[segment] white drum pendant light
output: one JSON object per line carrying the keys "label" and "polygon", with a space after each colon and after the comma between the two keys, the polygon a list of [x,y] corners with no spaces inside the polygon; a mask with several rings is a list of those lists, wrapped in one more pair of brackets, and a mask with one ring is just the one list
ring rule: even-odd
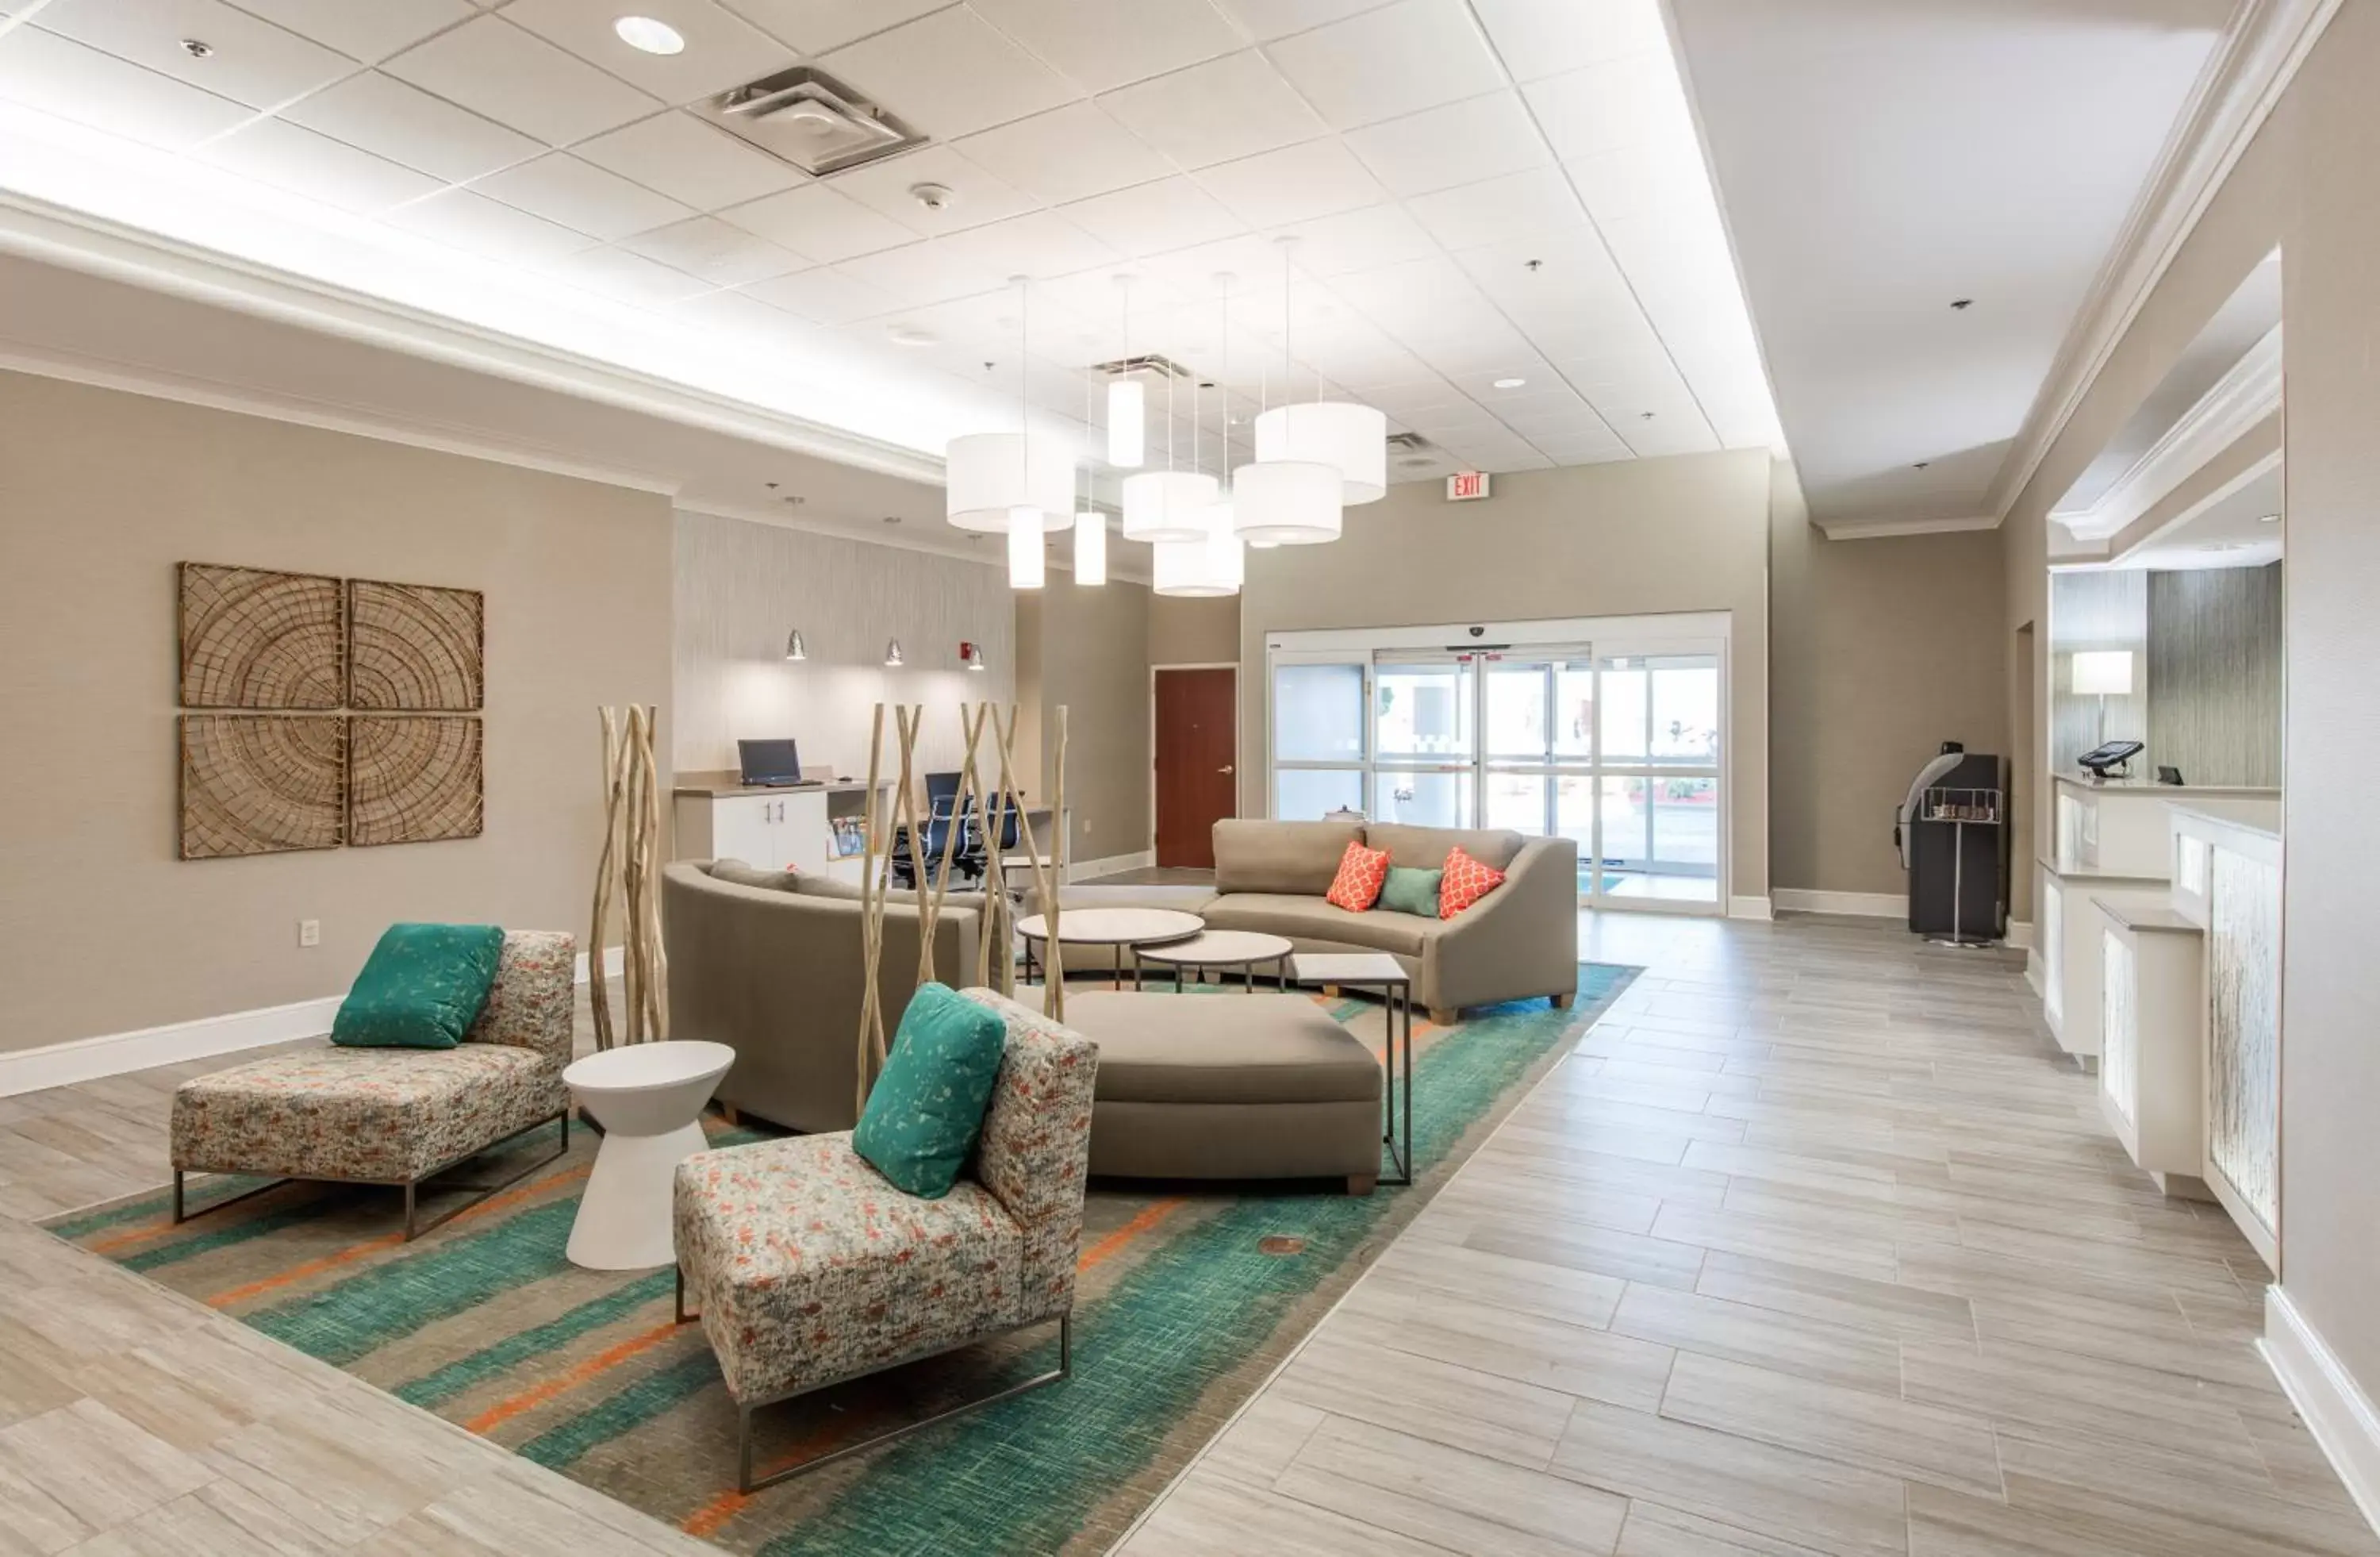
{"label": "white drum pendant light", "polygon": [[1148,542],[1190,542],[1203,540],[1207,534],[1206,513],[1218,500],[1220,489],[1217,478],[1194,471],[1147,471],[1126,478],[1122,484],[1123,536],[1128,540]]}
{"label": "white drum pendant light", "polygon": [[1074,581],[1080,586],[1103,586],[1107,581],[1107,531],[1104,515],[1087,509],[1076,515],[1074,545]]}
{"label": "white drum pendant light", "polygon": [[1045,568],[1043,512],[1030,506],[1019,506],[1010,511],[1006,527],[1009,581],[1013,590],[1038,590],[1045,585]]}
{"label": "white drum pendant light", "polygon": [[1232,498],[1237,533],[1244,541],[1259,546],[1327,543],[1338,540],[1342,530],[1342,476],[1337,468],[1320,462],[1281,460],[1242,465],[1234,471]]}
{"label": "white drum pendant light", "polygon": [[1258,463],[1311,462],[1332,466],[1342,476],[1342,504],[1353,506],[1382,499],[1387,487],[1386,425],[1385,414],[1374,407],[1344,402],[1305,402],[1277,407],[1260,415],[1255,421],[1255,450]]}
{"label": "white drum pendant light", "polygon": [[1209,598],[1237,594],[1245,580],[1245,549],[1233,527],[1231,504],[1215,504],[1207,510],[1208,520],[1205,534],[1194,541],[1160,542],[1153,548],[1153,593],[1180,598]]}
{"label": "white drum pendant light", "polygon": [[1062,530],[1073,523],[1074,454],[1069,444],[1030,430],[1026,402],[1028,327],[1026,277],[1011,277],[1019,296],[1019,325],[1017,427],[1015,432],[961,435],[946,444],[946,516],[954,528],[990,534],[1007,530],[1011,512],[1026,507],[1039,511],[1041,531]]}

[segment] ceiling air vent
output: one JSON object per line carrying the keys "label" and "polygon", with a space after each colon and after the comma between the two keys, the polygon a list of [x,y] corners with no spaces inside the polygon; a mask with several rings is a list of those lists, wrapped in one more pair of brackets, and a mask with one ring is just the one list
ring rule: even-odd
{"label": "ceiling air vent", "polygon": [[1415,471],[1438,468],[1446,462],[1442,453],[1419,433],[1406,432],[1390,434],[1386,441],[1392,461],[1401,470]]}
{"label": "ceiling air vent", "polygon": [[1091,371],[1113,377],[1120,377],[1141,372],[1148,372],[1161,378],[1178,377],[1186,381],[1192,378],[1190,371],[1160,354],[1144,354],[1094,364]]}
{"label": "ceiling air vent", "polygon": [[798,67],[746,84],[694,104],[694,111],[728,131],[814,176],[825,176],[923,143],[926,138],[888,112],[820,71]]}

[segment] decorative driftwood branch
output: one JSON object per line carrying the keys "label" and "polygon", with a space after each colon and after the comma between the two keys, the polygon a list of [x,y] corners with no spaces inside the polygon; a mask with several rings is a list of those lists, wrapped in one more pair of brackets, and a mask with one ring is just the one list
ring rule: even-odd
{"label": "decorative driftwood branch", "polygon": [[590,958],[589,1000],[597,1049],[609,1050],[615,1040],[607,979],[601,976],[608,918],[621,849],[621,740],[616,711],[607,706],[600,709],[604,811],[604,832],[594,887],[588,947]]}
{"label": "decorative driftwood branch", "polygon": [[[609,707],[600,709],[603,761],[604,832],[593,894],[589,941],[590,1009],[599,1050],[667,1037],[666,958],[662,943],[659,901],[661,813],[654,741],[657,711],[649,705],[629,705],[625,714]],[[623,912],[623,958],[625,1013],[625,1033],[614,1028],[603,965],[609,914],[616,887]]]}

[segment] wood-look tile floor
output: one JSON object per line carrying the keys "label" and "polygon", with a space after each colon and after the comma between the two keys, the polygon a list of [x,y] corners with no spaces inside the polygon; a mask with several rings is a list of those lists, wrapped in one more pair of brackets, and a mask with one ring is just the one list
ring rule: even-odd
{"label": "wood-look tile floor", "polygon": [[1119,1547],[1124,1557],[1203,1553],[1619,1553],[1625,1557],[1793,1557],[1809,1552],[1924,1557],[2374,1557],[2376,1540],[2254,1351],[2266,1271],[2217,1209],[2163,1198],[2100,1123],[2093,1081],[2059,1059],[2014,956],[1934,948],[1895,930],[1810,918],[1767,925],[1609,914],[1583,917],[1585,955],[1648,968],[1581,1046],[1537,1088]]}

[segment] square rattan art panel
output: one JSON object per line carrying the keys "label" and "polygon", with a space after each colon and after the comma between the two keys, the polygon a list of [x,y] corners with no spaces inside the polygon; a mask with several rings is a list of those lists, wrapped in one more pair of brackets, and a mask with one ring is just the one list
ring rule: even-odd
{"label": "square rattan art panel", "polygon": [[344,586],[339,578],[185,562],[178,566],[180,703],[187,708],[332,709],[340,707],[346,682],[346,635]]}
{"label": "square rattan art panel", "polygon": [[349,654],[346,706],[358,710],[477,712],[484,701],[484,602],[480,591],[354,579],[348,581]]}
{"label": "square rattan art panel", "polygon": [[358,846],[478,837],[483,825],[482,725],[480,719],[466,717],[357,715],[349,718],[348,843]]}
{"label": "square rattan art panel", "polygon": [[180,716],[179,854],[186,860],[336,847],[343,840],[346,720],[335,717],[194,714]]}

